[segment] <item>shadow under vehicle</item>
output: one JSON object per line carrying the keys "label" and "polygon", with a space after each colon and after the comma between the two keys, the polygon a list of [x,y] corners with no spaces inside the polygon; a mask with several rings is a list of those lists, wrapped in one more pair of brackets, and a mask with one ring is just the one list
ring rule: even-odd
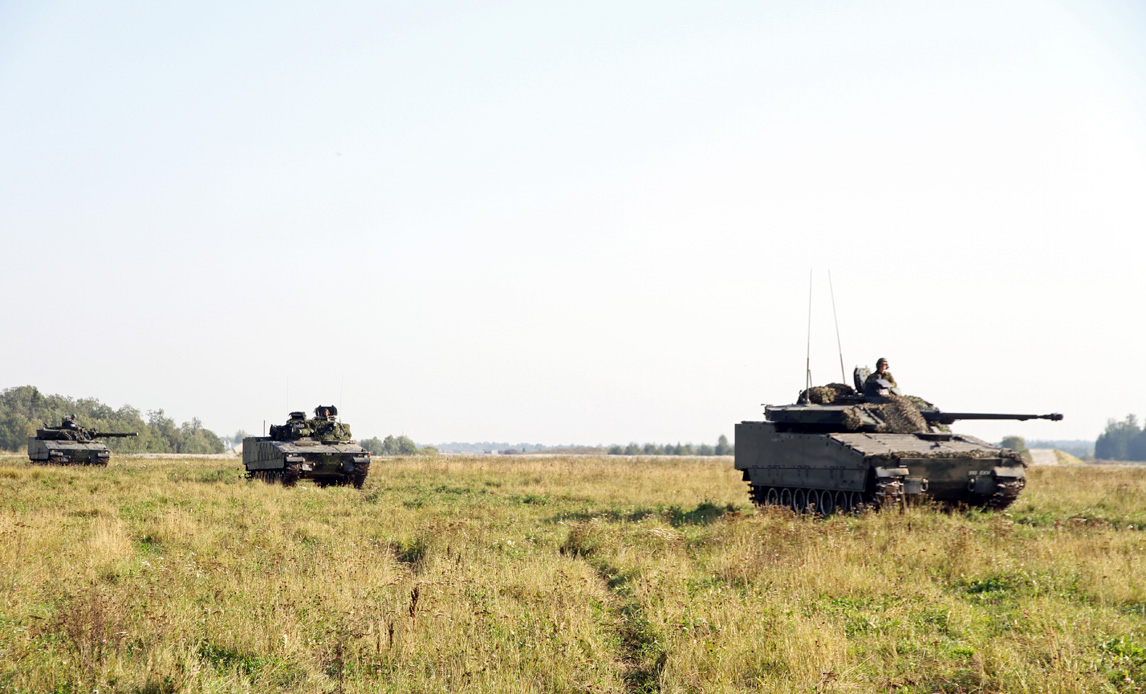
{"label": "shadow under vehicle", "polygon": [[806,389],[793,405],[765,406],[766,421],[744,421],[735,426],[735,466],[750,485],[750,497],[756,504],[786,506],[798,512],[825,514],[898,506],[910,501],[928,498],[946,504],[1002,509],[1013,503],[1025,485],[1025,463],[1018,453],[966,435],[952,433],[947,425],[962,420],[1062,420],[1062,414],[943,413],[922,399],[904,395],[884,380],[869,381],[867,368],[854,370],[855,388],[840,383]]}
{"label": "shadow under vehicle", "polygon": [[45,422],[45,427],[37,430],[36,435],[28,438],[28,452],[31,462],[43,464],[76,465],[93,465],[106,466],[110,458],[110,452],[107,446],[98,439],[137,436],[136,432],[119,433],[99,432],[91,428],[79,425],[74,414],[63,417],[60,427],[49,427]]}
{"label": "shadow under vehicle", "polygon": [[356,488],[362,488],[369,471],[370,453],[352,439],[349,426],[337,420],[338,412],[334,406],[318,406],[314,418],[308,420],[303,412],[291,412],[285,425],[271,425],[269,437],[248,437],[243,440],[243,463],[250,478],[291,487],[301,479],[313,479],[318,486],[353,484]]}

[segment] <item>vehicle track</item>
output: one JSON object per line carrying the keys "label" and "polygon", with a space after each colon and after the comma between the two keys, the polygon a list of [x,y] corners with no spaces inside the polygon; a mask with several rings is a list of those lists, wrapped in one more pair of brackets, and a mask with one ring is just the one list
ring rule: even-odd
{"label": "vehicle track", "polygon": [[622,677],[626,691],[635,694],[658,694],[660,690],[660,679],[668,657],[652,630],[641,603],[634,593],[632,582],[636,577],[609,563],[589,549],[583,548],[571,537],[559,550],[564,554],[574,556],[588,563],[596,572],[609,598],[605,608],[614,619],[619,640],[620,659],[623,666]]}

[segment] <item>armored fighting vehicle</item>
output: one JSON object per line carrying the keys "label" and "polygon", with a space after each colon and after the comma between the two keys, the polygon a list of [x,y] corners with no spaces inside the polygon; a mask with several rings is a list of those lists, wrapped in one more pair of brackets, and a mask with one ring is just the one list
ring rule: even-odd
{"label": "armored fighting vehicle", "polygon": [[123,433],[101,432],[79,425],[74,414],[64,417],[59,428],[46,426],[37,430],[36,435],[28,439],[28,451],[30,460],[34,463],[67,465],[69,464],[106,466],[110,457],[110,450],[98,439],[137,436],[135,432]]}
{"label": "armored fighting vehicle", "polygon": [[1013,503],[1025,484],[1025,463],[1018,453],[969,436],[952,433],[947,426],[959,420],[1062,420],[1062,414],[943,413],[922,399],[906,396],[886,381],[869,379],[868,369],[855,369],[855,388],[842,383],[806,389],[793,405],[765,406],[766,421],[744,421],[735,426],[735,466],[750,485],[750,496],[757,505],[781,505],[797,511],[823,514],[899,506],[907,502],[928,498],[946,504],[1002,509]]}
{"label": "armored fighting vehicle", "polygon": [[271,425],[269,437],[248,437],[243,440],[243,463],[250,478],[291,487],[301,479],[313,479],[318,486],[353,484],[357,489],[362,487],[369,471],[370,453],[352,440],[349,426],[337,420],[338,412],[334,406],[318,406],[314,418],[308,420],[303,412],[291,412],[285,425]]}

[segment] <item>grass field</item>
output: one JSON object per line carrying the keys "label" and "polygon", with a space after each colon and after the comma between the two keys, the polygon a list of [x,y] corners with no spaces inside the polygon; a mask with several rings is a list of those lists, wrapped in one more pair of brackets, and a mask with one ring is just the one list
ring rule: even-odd
{"label": "grass field", "polygon": [[107,469],[35,467],[18,458],[0,458],[0,692],[774,692],[1134,692],[1146,676],[1146,470],[1083,466],[1032,468],[1027,489],[1006,515],[928,509],[819,520],[754,509],[729,459],[521,457],[376,460],[364,489],[269,486],[244,480],[234,460],[116,458]]}

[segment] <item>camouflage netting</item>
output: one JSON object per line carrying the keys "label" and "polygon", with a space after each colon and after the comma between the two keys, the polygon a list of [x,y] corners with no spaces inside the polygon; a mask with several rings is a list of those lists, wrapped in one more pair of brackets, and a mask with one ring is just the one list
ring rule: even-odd
{"label": "camouflage netting", "polygon": [[[912,395],[905,395],[904,397],[914,405],[917,410],[937,410],[938,408],[932,403],[920,397]],[[948,425],[939,423],[933,423],[929,425],[931,431],[946,432],[952,431]]]}
{"label": "camouflage netting", "polygon": [[933,410],[937,409],[935,405],[927,401],[920,397],[912,395],[904,395],[902,397],[909,401],[919,410]]}
{"label": "camouflage netting", "polygon": [[[885,402],[878,404],[869,404],[861,406],[885,424],[876,429],[881,433],[905,434],[937,430],[946,432],[951,430],[945,425],[936,425],[932,428],[921,414],[920,410],[936,410],[933,404],[917,396],[901,396],[889,394],[884,397]],[[800,393],[799,401],[810,404],[821,405],[832,405],[845,398],[858,396],[855,389],[843,383],[832,383],[822,386],[815,386]],[[843,424],[850,432],[863,428],[863,415],[859,406],[849,408],[842,413]]]}
{"label": "camouflage netting", "polygon": [[907,398],[890,394],[885,396],[886,402],[878,405],[868,405],[869,409],[886,424],[878,429],[881,433],[894,433],[905,434],[928,431],[928,424],[914,403]]}
{"label": "camouflage netting", "polygon": [[860,429],[863,425],[863,420],[859,407],[850,407],[843,411],[842,416],[842,421],[845,427],[850,431],[855,431]]}
{"label": "camouflage netting", "polygon": [[815,386],[804,391],[800,394],[799,401],[820,405],[829,405],[834,403],[840,398],[844,396],[852,396],[856,395],[856,391],[851,387],[845,384],[839,383],[831,383],[824,386]]}

